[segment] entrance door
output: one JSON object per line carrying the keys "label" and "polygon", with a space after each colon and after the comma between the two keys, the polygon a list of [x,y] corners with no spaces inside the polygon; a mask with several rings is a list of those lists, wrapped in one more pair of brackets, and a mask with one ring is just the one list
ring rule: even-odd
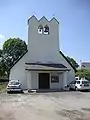
{"label": "entrance door", "polygon": [[39,89],[49,89],[50,87],[50,79],[49,81],[50,78],[49,73],[39,73]]}

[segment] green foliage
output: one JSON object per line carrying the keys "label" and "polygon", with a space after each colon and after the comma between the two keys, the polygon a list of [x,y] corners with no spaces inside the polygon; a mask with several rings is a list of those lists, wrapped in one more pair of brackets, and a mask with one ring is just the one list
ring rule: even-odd
{"label": "green foliage", "polygon": [[84,69],[80,69],[76,72],[76,76],[79,76],[81,78],[85,77],[86,79],[90,80],[90,70]]}
{"label": "green foliage", "polygon": [[18,38],[12,38],[8,39],[8,40],[4,42],[3,46],[3,50],[0,50],[0,74],[1,78],[3,76],[8,76],[10,71],[10,69],[14,64],[27,50],[27,46],[25,42],[25,41],[22,40]]}
{"label": "green foliage", "polygon": [[7,90],[6,89],[7,85],[6,83],[2,83],[2,85],[0,82],[0,92],[3,91]]}
{"label": "green foliage", "polygon": [[4,50],[0,50],[0,59],[2,57],[3,51]]}
{"label": "green foliage", "polygon": [[74,67],[77,68],[79,67],[78,63],[72,58],[71,58],[67,56],[67,58]]}
{"label": "green foliage", "polygon": [[[27,46],[26,44],[25,41],[22,41],[21,39],[18,38],[14,38],[13,39],[11,38],[4,42],[4,44],[3,44],[3,52],[4,52],[4,55],[8,62],[9,61],[9,62],[11,61],[13,64],[21,55],[26,52],[27,49]],[[9,61],[9,60],[11,60]]]}

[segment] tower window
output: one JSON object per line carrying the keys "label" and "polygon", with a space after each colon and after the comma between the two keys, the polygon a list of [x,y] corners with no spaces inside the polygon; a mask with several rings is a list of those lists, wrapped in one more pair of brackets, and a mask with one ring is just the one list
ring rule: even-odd
{"label": "tower window", "polygon": [[41,34],[43,33],[43,26],[41,24],[38,28],[38,33]]}
{"label": "tower window", "polygon": [[44,28],[44,34],[49,34],[49,27],[46,25]]}

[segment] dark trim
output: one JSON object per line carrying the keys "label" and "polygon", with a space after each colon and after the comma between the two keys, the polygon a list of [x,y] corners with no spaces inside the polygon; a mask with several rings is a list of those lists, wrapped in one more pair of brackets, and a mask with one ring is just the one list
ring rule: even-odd
{"label": "dark trim", "polygon": [[26,69],[24,70],[33,71],[70,71],[70,69],[67,69],[63,70],[65,69],[59,70],[61,69],[57,70],[52,69],[54,70],[48,69],[44,70],[46,69]]}
{"label": "dark trim", "polygon": [[76,68],[72,65],[65,55],[60,51],[59,50],[60,53],[69,64],[74,70],[76,72],[77,72]]}
{"label": "dark trim", "polygon": [[59,24],[59,22],[54,16],[50,21],[50,22],[54,20]]}
{"label": "dark trim", "polygon": [[35,18],[39,23],[43,18],[47,20],[46,21],[50,23],[50,22],[54,20],[59,24],[58,20],[54,17],[52,18],[50,19],[52,20],[48,20],[45,16],[42,17],[38,20],[36,16],[34,15],[32,15],[28,20],[28,25],[31,18]]}
{"label": "dark trim", "polygon": [[29,51],[27,50],[24,54],[20,55],[22,56],[16,60],[16,61],[13,65],[13,66],[12,65],[10,69],[12,69],[12,68],[23,56]]}
{"label": "dark trim", "polygon": [[41,19],[45,19],[48,23],[50,21],[44,16],[42,17],[37,21],[39,22],[43,20]]}
{"label": "dark trim", "polygon": [[48,67],[59,68],[68,68],[62,64],[54,63],[41,63],[37,62],[35,63],[24,63],[27,65],[39,65]]}
{"label": "dark trim", "polygon": [[36,15],[32,15],[28,20],[28,24],[27,22],[28,26],[29,24],[30,19],[35,18],[38,22],[38,19],[34,16]]}

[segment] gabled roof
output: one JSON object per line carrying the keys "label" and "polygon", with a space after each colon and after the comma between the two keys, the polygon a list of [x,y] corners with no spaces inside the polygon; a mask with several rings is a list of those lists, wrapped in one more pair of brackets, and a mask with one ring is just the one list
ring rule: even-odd
{"label": "gabled roof", "polygon": [[[42,62],[43,65],[48,66],[46,65],[56,67],[60,68],[58,67],[64,68],[62,67],[67,68],[67,67],[62,64],[54,64],[56,63],[50,64],[43,64]],[[70,62],[64,54],[60,51],[59,50],[60,53],[64,58],[70,65],[74,70],[76,73],[77,70],[76,69]],[[28,50],[15,62],[13,66],[12,65],[10,69],[23,57],[28,51]],[[35,63],[25,63],[28,64],[37,64]],[[41,64],[41,63],[37,63],[40,64]]]}
{"label": "gabled roof", "polygon": [[59,51],[60,53],[64,58],[70,65],[74,70],[76,73],[77,70],[76,69],[67,58],[61,51]]}
{"label": "gabled roof", "polygon": [[10,70],[22,57],[29,51],[27,50],[26,52],[22,54],[20,58],[19,57],[11,67]]}

